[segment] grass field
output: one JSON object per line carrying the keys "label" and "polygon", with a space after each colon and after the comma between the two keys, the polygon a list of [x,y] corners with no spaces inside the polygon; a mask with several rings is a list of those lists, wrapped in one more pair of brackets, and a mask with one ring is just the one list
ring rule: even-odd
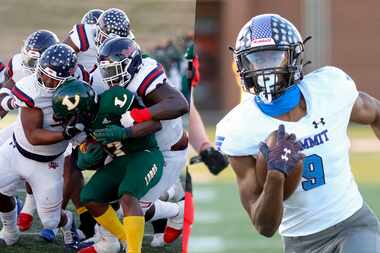
{"label": "grass field", "polygon": [[[251,225],[248,217],[241,207],[239,196],[233,173],[231,168],[226,169],[219,177],[214,177],[207,172],[205,167],[201,165],[196,165],[191,167],[194,184],[194,195],[196,207],[195,223],[193,226],[193,231],[190,243],[190,253],[212,253],[216,252],[221,253],[273,253],[282,252],[281,245],[281,240],[278,234],[273,238],[269,239],[259,235]],[[351,153],[351,162],[354,174],[359,184],[360,190],[366,200],[380,218],[380,203],[378,199],[380,188],[380,155],[379,157],[380,146],[370,129],[366,127],[352,126],[349,131],[352,141],[352,150],[357,150]],[[367,144],[363,150],[358,150],[356,143],[366,142]],[[212,129],[210,129],[210,134],[212,138]]]}
{"label": "grass field", "polygon": [[[55,242],[52,243],[48,243],[41,239],[38,235],[41,228],[41,224],[36,214],[35,219],[32,227],[29,231],[21,233],[21,238],[19,242],[14,246],[10,247],[5,247],[0,245],[0,253],[59,253],[64,252],[63,247],[63,242],[60,233]],[[150,248],[150,242],[152,239],[152,228],[150,224],[147,224],[145,230],[145,235],[143,245],[143,253],[181,253],[181,238],[177,239],[174,243],[163,248]],[[0,121],[0,129],[5,127],[9,124],[15,120],[15,114],[10,114]],[[74,207],[70,204],[68,209],[74,210]],[[22,200],[23,200],[23,193],[19,193]],[[1,224],[0,227],[1,230]]]}

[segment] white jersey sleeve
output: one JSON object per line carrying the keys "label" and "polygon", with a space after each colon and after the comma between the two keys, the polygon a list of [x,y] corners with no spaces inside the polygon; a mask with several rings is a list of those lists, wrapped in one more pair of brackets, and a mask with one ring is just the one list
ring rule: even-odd
{"label": "white jersey sleeve", "polygon": [[12,89],[12,93],[16,99],[16,104],[20,107],[24,107],[33,108],[36,106],[34,98],[34,96],[37,93],[36,88],[34,84],[34,78],[32,78],[33,75],[26,77],[18,81]]}
{"label": "white jersey sleeve", "polygon": [[258,109],[254,107],[254,99],[248,99],[237,106],[222,119],[216,126],[216,148],[227,155],[232,156],[236,156],[257,155],[259,143],[266,138],[266,133],[262,134],[262,131],[250,131],[252,124],[256,125],[261,120],[255,120],[256,113],[248,113],[252,109],[256,111]]}
{"label": "white jersey sleeve", "polygon": [[149,57],[145,57],[143,60],[142,65],[139,71],[132,80],[130,84],[128,84],[128,89],[142,98],[156,89],[158,85],[167,82],[167,77],[164,70],[162,65],[155,60]]}
{"label": "white jersey sleeve", "polygon": [[69,33],[69,36],[72,41],[78,49],[82,52],[87,51],[90,46],[90,40],[94,29],[94,25],[84,24],[75,24],[72,29]]}

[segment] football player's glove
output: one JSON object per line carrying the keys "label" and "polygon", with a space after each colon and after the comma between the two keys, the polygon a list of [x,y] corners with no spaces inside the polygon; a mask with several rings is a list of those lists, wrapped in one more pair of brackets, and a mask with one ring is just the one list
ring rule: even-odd
{"label": "football player's glove", "polygon": [[217,175],[228,166],[229,163],[227,157],[220,152],[215,149],[216,148],[210,147],[200,152],[200,156],[202,160],[206,165],[211,173],[215,175]]}
{"label": "football player's glove", "polygon": [[118,141],[122,141],[126,139],[130,136],[130,128],[125,128],[115,125],[110,125],[105,128],[101,129],[96,129],[93,133],[94,136],[97,142],[101,143],[104,145],[113,142]]}
{"label": "football player's glove", "polygon": [[285,135],[285,127],[281,124],[278,129],[276,135],[276,144],[269,148],[267,144],[263,142],[260,143],[259,149],[267,163],[267,170],[276,170],[283,173],[286,177],[291,171],[293,171],[296,167],[297,162],[303,159],[304,155],[299,152],[301,148],[300,144],[296,141],[296,137],[294,134],[290,134],[287,138]]}

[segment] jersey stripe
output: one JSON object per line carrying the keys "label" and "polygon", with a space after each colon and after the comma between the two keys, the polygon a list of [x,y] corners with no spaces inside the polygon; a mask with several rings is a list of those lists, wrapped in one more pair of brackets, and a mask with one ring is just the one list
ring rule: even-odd
{"label": "jersey stripe", "polygon": [[89,74],[85,69],[83,65],[79,64],[78,63],[78,67],[80,68],[82,75],[82,77],[83,81],[84,81],[88,83],[90,78],[89,75]]}
{"label": "jersey stripe", "polygon": [[24,92],[17,88],[17,86],[14,86],[12,89],[12,94],[14,94],[17,98],[25,103],[28,107],[32,108],[34,107],[34,103],[33,99],[24,93]]}
{"label": "jersey stripe", "polygon": [[86,51],[89,47],[88,39],[85,31],[84,24],[77,24],[76,27],[80,42],[80,51]]}
{"label": "jersey stripe", "polygon": [[137,94],[141,97],[143,97],[144,96],[147,89],[153,82],[156,79],[164,73],[163,67],[160,63],[156,68],[151,71],[144,79],[139,87],[137,91]]}
{"label": "jersey stripe", "polygon": [[12,56],[7,65],[7,71],[6,69],[9,78],[12,78],[13,76],[13,64],[12,62],[13,58]]}

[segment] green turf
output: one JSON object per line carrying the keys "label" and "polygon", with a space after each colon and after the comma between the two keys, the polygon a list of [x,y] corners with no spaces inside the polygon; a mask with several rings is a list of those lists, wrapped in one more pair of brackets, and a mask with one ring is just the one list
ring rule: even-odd
{"label": "green turf", "polygon": [[[5,247],[0,245],[0,253],[62,253],[72,252],[70,251],[64,252],[63,247],[63,239],[59,231],[58,236],[54,242],[48,243],[41,239],[36,233],[39,233],[40,229],[42,228],[37,216],[38,215],[34,215],[35,219],[33,225],[31,229],[25,233],[21,233],[21,237],[19,242],[15,245],[10,247]],[[154,248],[150,247],[150,243],[152,239],[152,226],[148,223],[145,228],[145,234],[143,244],[143,253],[177,253],[181,252],[181,238],[177,239],[174,243],[163,248]],[[68,209],[74,210],[74,206],[70,204]],[[21,194],[19,199],[23,199],[23,194]],[[79,224],[78,218],[76,224]]]}

